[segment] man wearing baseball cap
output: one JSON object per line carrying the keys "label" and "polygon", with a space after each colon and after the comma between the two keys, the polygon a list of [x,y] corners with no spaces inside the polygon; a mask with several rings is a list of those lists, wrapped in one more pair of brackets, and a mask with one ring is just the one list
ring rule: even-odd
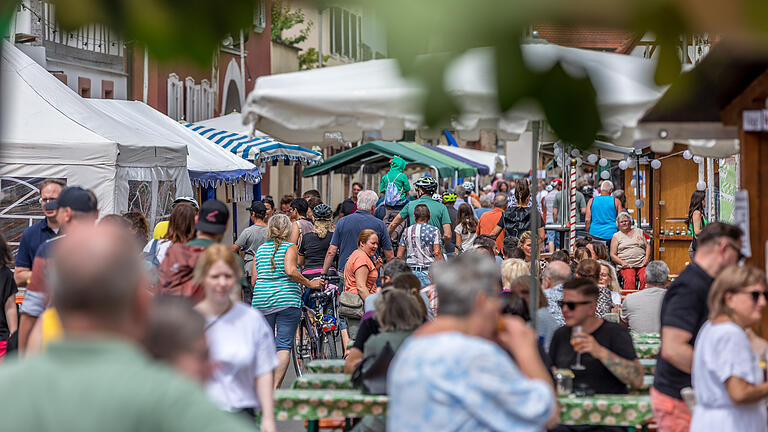
{"label": "man wearing baseball cap", "polygon": [[33,264],[33,270],[24,300],[21,306],[21,315],[18,336],[19,351],[23,351],[27,345],[31,331],[38,319],[49,305],[50,291],[46,278],[48,271],[47,260],[51,255],[58,239],[62,238],[69,231],[79,226],[93,226],[98,216],[98,203],[95,195],[89,190],[76,186],[63,189],[57,199],[45,203],[45,209],[50,211],[57,210],[56,218],[59,228],[59,235],[49,240],[38,248]]}
{"label": "man wearing baseball cap", "polygon": [[232,248],[235,253],[240,253],[244,261],[245,273],[250,276],[252,268],[251,264],[253,263],[256,251],[266,240],[267,230],[265,221],[267,210],[266,205],[260,201],[254,201],[248,209],[250,213],[250,218],[253,224],[242,231],[233,245]]}

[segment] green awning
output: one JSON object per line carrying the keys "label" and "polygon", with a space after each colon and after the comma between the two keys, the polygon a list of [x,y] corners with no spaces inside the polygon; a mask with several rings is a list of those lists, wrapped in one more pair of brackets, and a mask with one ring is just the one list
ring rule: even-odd
{"label": "green awning", "polygon": [[453,166],[457,172],[459,178],[474,177],[478,174],[477,168],[464,162],[460,161],[442,153],[433,150],[425,146],[412,142],[400,142],[400,144],[431,158],[441,161],[450,166]]}
{"label": "green awning", "polygon": [[441,178],[452,178],[458,170],[458,177],[468,177],[477,175],[476,168],[414,143],[403,143],[383,141],[373,141],[355,147],[327,158],[321,163],[304,168],[302,177],[309,177],[326,174],[332,171],[341,171],[354,172],[364,166],[377,166],[381,168],[388,166],[389,159],[396,155],[404,159],[407,164],[415,164],[435,168]]}

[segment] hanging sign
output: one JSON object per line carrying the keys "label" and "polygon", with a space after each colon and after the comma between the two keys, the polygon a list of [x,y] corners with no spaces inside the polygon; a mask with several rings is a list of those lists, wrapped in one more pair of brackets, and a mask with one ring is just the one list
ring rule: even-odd
{"label": "hanging sign", "polygon": [[746,257],[751,257],[750,233],[749,220],[749,211],[748,190],[737,190],[734,195],[734,224],[740,228],[743,232],[742,239],[742,245],[741,252]]}

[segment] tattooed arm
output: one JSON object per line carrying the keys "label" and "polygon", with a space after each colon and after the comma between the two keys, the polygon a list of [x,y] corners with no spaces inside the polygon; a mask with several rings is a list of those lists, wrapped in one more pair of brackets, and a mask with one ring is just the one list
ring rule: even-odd
{"label": "tattooed arm", "polygon": [[638,359],[630,360],[620,356],[612,352],[598,343],[591,335],[584,333],[580,333],[575,336],[577,343],[576,352],[589,353],[595,358],[601,361],[608,370],[624,383],[634,388],[638,388],[642,387],[644,372],[643,368]]}

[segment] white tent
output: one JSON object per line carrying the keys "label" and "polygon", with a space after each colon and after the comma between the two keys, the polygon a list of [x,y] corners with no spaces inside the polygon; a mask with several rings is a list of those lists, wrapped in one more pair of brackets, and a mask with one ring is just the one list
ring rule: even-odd
{"label": "white tent", "polygon": [[[496,75],[492,49],[485,48],[470,50],[450,64],[445,75],[445,89],[455,100],[462,113],[449,124],[431,131],[424,130],[422,108],[425,92],[421,83],[401,77],[397,61],[390,59],[378,60],[292,73],[260,77],[245,106],[244,115],[255,128],[288,142],[324,143],[326,132],[340,132],[346,141],[358,141],[366,131],[380,131],[383,140],[400,140],[403,130],[421,129],[422,135],[439,134],[441,128],[455,129],[463,140],[477,140],[481,129],[496,130],[500,139],[516,139],[528,126],[528,121],[545,119],[536,105],[522,103],[505,113],[500,112],[497,100]],[[544,70],[559,61],[571,76],[589,76],[597,92],[597,103],[604,129],[600,133],[617,138],[624,128],[635,126],[645,111],[659,99],[664,90],[653,82],[655,61],[630,56],[585,50],[541,43],[522,45],[524,60],[531,68]]]}
{"label": "white tent", "polygon": [[439,149],[484,165],[489,168],[489,174],[493,175],[497,173],[503,173],[506,169],[506,157],[492,152],[471,149],[459,147],[440,145]]}
{"label": "white tent", "polygon": [[[32,197],[35,191],[33,184],[41,178],[61,178],[71,185],[77,185],[92,189],[99,199],[99,208],[103,214],[132,210],[142,211],[151,222],[167,213],[171,203],[176,196],[192,195],[192,190],[186,165],[187,145],[144,133],[130,125],[105,115],[74,92],[10,43],[3,40],[1,68],[2,74],[0,88],[3,100],[0,135],[2,150],[0,169],[3,184],[26,184]],[[0,210],[0,217],[14,213],[7,207]]]}
{"label": "white tent", "polygon": [[188,152],[187,166],[192,184],[196,186],[200,185],[208,187],[235,183],[242,181],[252,184],[258,183],[261,177],[258,168],[253,164],[216,145],[141,101],[132,101],[97,99],[89,99],[88,103],[102,111],[106,115],[131,124],[136,128],[146,133],[161,137],[169,141],[186,143]]}

